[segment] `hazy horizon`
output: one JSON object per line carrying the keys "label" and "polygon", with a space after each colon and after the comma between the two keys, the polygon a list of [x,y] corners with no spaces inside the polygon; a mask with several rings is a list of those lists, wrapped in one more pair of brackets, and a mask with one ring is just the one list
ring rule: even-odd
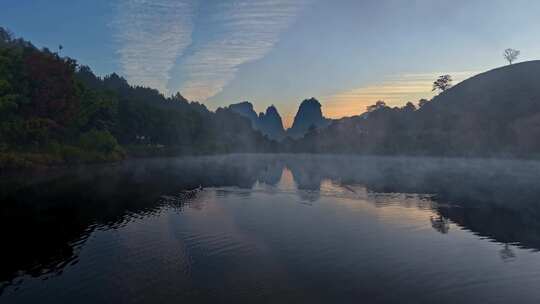
{"label": "hazy horizon", "polygon": [[0,263],[0,303],[413,303],[540,303],[540,132],[540,18],[540,1],[464,0],[69,0],[4,1],[0,15],[0,235],[6,245]]}
{"label": "hazy horizon", "polygon": [[62,45],[61,55],[77,58],[80,64],[88,65],[100,76],[115,72],[123,76],[132,84],[155,88],[168,95],[178,91],[188,99],[202,102],[211,109],[247,100],[253,103],[258,113],[273,104],[278,108],[286,127],[290,127],[300,101],[313,96],[320,100],[324,116],[331,118],[358,115],[364,111],[366,106],[380,99],[392,107],[432,96],[431,83],[440,74],[451,74],[456,83],[473,75],[505,64],[501,52],[509,46],[522,50],[520,61],[533,60],[540,51],[540,42],[529,38],[538,36],[540,23],[534,13],[540,9],[540,3],[529,1],[491,1],[488,6],[482,1],[456,1],[452,3],[420,0],[404,3],[400,1],[341,1],[337,4],[318,0],[209,1],[165,0],[65,1],[52,2],[36,0],[12,3],[0,13],[1,24],[19,36],[27,38],[38,46],[55,50]]}

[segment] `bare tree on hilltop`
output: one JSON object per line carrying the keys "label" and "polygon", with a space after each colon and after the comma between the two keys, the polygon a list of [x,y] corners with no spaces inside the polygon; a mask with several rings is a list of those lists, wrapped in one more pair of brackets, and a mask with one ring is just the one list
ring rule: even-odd
{"label": "bare tree on hilltop", "polygon": [[504,58],[508,61],[510,65],[515,61],[520,54],[520,51],[515,49],[509,48],[505,50],[503,54]]}

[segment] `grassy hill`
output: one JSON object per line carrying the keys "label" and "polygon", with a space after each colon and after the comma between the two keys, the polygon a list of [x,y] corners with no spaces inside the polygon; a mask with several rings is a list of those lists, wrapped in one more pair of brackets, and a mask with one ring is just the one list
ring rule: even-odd
{"label": "grassy hill", "polygon": [[363,153],[368,154],[395,154],[448,156],[529,157],[537,157],[540,153],[540,84],[540,61],[530,61],[494,69],[470,78],[443,92],[418,108],[410,103],[400,108],[392,108],[382,104],[376,107],[371,107],[369,112],[363,115],[337,121],[327,129],[308,136],[296,144],[293,149],[299,151]]}

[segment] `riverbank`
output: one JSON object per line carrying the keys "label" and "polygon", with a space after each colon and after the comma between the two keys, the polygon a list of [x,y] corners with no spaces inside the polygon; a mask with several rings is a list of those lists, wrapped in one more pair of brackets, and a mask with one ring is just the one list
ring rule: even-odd
{"label": "riverbank", "polygon": [[68,146],[63,148],[61,152],[57,153],[49,151],[32,152],[24,151],[12,151],[0,152],[0,170],[34,169],[73,165],[94,163],[115,162],[124,160],[127,156],[124,150],[116,150],[109,152],[88,151],[74,147]]}
{"label": "riverbank", "polygon": [[228,154],[237,152],[226,147],[210,146],[177,146],[169,147],[161,145],[139,145],[115,146],[106,152],[90,150],[74,146],[64,145],[59,145],[54,147],[41,150],[36,150],[0,151],[0,170],[39,169],[74,166],[84,164],[112,163],[121,161],[131,158],[155,158],[160,157],[193,156]]}

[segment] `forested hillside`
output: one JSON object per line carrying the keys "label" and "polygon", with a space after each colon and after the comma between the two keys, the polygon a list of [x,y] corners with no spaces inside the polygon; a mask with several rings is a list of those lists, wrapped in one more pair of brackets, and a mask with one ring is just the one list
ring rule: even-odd
{"label": "forested hillside", "polygon": [[178,93],[172,97],[165,97],[156,90],[148,88],[130,86],[126,80],[114,74],[101,78],[95,76],[88,66],[79,66],[75,60],[60,55],[47,49],[39,49],[23,39],[16,39],[6,30],[0,27],[0,167],[22,167],[38,165],[120,160],[128,155],[170,155],[184,153],[213,153],[273,151],[276,144],[252,129],[249,121],[226,109],[219,109],[215,112],[208,111],[205,106],[198,103],[190,103]]}
{"label": "forested hillside", "polygon": [[98,78],[88,66],[81,66],[74,60],[47,49],[39,49],[23,39],[17,39],[5,29],[0,28],[0,168],[11,168],[74,163],[121,160],[127,156],[153,156],[247,152],[351,153],[357,154],[455,156],[462,157],[539,157],[540,153],[540,87],[536,76],[540,75],[540,60],[510,65],[480,74],[444,90],[431,100],[421,100],[417,106],[410,102],[402,107],[389,107],[382,100],[369,107],[362,115],[331,121],[323,117],[320,103],[314,98],[302,102],[292,128],[288,130],[286,139],[277,109],[272,108],[278,132],[270,132],[270,127],[257,120],[270,115],[257,116],[251,104],[245,103],[210,111],[202,104],[186,100],[180,93],[167,98],[154,89],[129,85],[127,81],[116,74]]}
{"label": "forested hillside", "polygon": [[468,156],[481,157],[540,157],[540,83],[538,79],[540,72],[540,61],[531,61],[507,66],[477,75],[446,90],[431,100],[421,100],[416,107],[412,102],[402,107],[389,107],[382,101],[368,107],[367,112],[359,116],[338,120],[325,130],[313,130],[302,139],[294,143],[291,149],[298,152],[334,153],[350,153],[396,155]]}

